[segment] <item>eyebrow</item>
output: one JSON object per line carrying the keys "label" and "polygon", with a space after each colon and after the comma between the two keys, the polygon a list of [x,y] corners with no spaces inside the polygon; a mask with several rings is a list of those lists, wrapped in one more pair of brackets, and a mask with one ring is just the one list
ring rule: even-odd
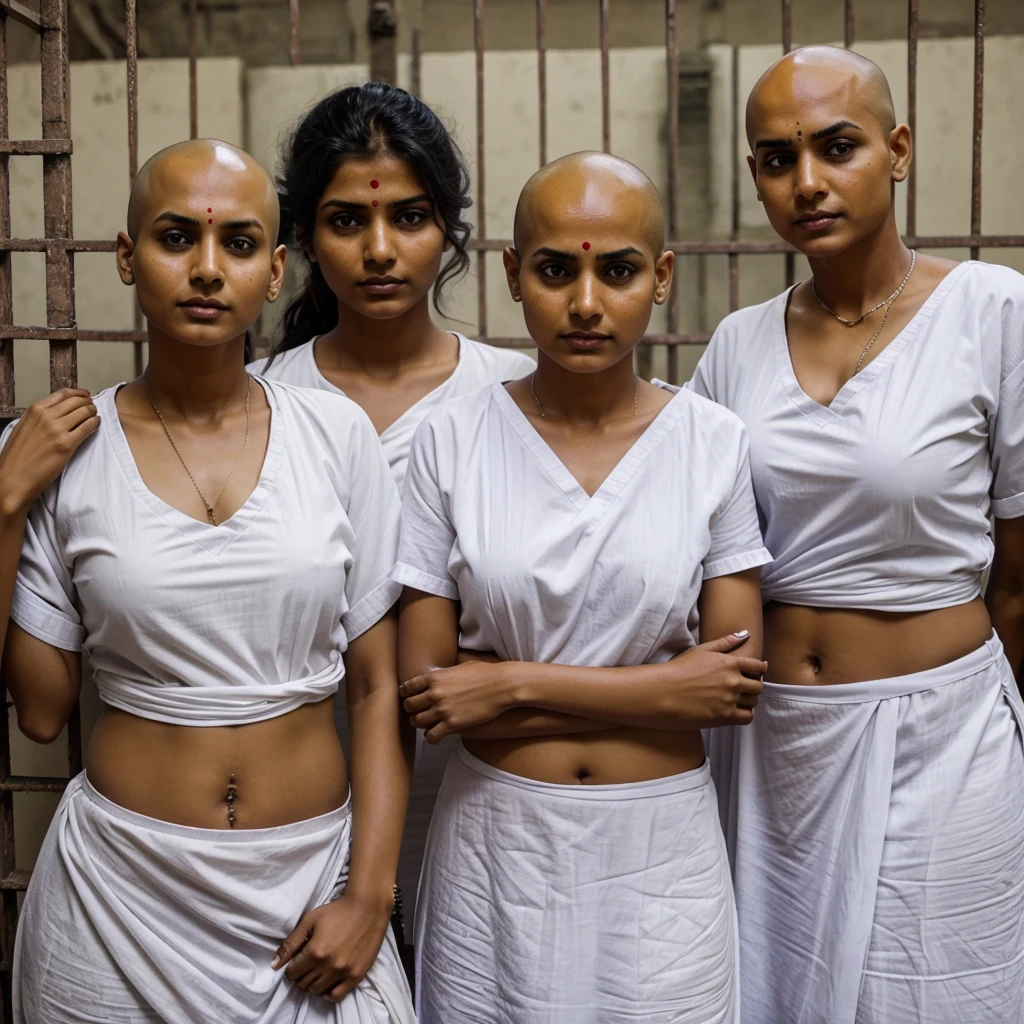
{"label": "eyebrow", "polygon": [[[363,210],[369,208],[369,204],[363,203],[358,203],[335,199],[331,199],[322,204],[321,209],[334,208]],[[388,203],[386,208],[399,208],[420,202],[432,202],[432,197],[427,193],[418,195]]]}
{"label": "eyebrow", "polygon": [[221,226],[228,229],[236,230],[254,228],[263,231],[263,225],[255,218],[246,219],[224,222]]}
{"label": "eyebrow", "polygon": [[[200,222],[198,219],[169,211],[165,211],[155,218],[155,223],[164,221],[182,226],[199,226]],[[221,227],[232,230],[240,230],[254,228],[264,231],[262,223],[254,218],[224,222]]]}
{"label": "eyebrow", "polygon": [[[631,246],[617,250],[596,255],[596,259],[606,261],[624,258],[625,256],[632,255],[642,256],[643,254],[639,249]],[[542,256],[569,261],[577,261],[577,255],[547,247],[541,247],[534,252],[533,257]]]}
{"label": "eyebrow", "polygon": [[[808,137],[810,142],[831,136],[845,128],[850,128],[861,130],[860,126],[849,120],[844,119],[813,133]],[[755,149],[766,148],[783,148],[792,145],[792,139],[759,139],[755,145]]]}

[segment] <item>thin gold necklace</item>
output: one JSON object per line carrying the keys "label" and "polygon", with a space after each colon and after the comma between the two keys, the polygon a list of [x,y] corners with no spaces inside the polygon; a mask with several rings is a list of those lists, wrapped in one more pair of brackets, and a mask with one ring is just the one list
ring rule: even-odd
{"label": "thin gold necklace", "polygon": [[246,426],[243,446],[236,457],[220,491],[212,503],[207,499],[184,460],[168,428],[166,423],[149,390],[145,375],[141,377],[148,398],[171,446],[201,499],[206,510],[209,521],[213,525],[218,525],[215,516],[215,508],[219,503],[238,464],[248,445],[250,434],[250,413],[251,375],[247,375],[247,384],[245,404]]}
{"label": "thin gold necklace", "polygon": [[907,283],[914,269],[916,261],[916,251],[911,249],[911,261],[910,266],[903,280],[891,295],[875,305],[855,319],[847,319],[834,312],[830,307],[826,305],[817,292],[816,286],[813,276],[811,280],[812,294],[820,306],[846,327],[854,327],[858,325],[867,317],[882,307],[892,303],[897,299]]}
{"label": "thin gold necklace", "polygon": [[[538,408],[540,414],[542,418],[546,418],[546,413],[536,393],[534,386],[534,382],[535,372],[530,375],[530,388],[532,396]],[[635,387],[633,403],[633,416],[638,415],[638,395],[640,379],[639,376],[635,375]]]}

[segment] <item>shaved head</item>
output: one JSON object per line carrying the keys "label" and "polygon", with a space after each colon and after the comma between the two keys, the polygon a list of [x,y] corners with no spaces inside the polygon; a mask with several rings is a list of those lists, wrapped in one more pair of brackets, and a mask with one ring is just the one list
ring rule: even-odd
{"label": "shaved head", "polygon": [[221,189],[226,187],[242,196],[256,208],[252,211],[263,223],[272,246],[277,237],[280,217],[277,193],[270,177],[261,165],[247,153],[225,142],[209,139],[196,139],[175,144],[160,151],[146,161],[138,173],[130,195],[127,216],[127,233],[133,242],[138,240],[140,227],[148,217],[154,216],[157,208],[163,209],[167,195],[177,192],[183,180],[207,181]]}
{"label": "shaved head", "polygon": [[599,221],[625,213],[632,228],[649,248],[652,256],[657,259],[664,247],[665,237],[664,211],[660,195],[652,182],[639,168],[623,159],[599,152],[580,152],[563,157],[548,164],[533,175],[522,190],[515,212],[514,229],[514,246],[522,254],[539,232],[562,214],[573,215],[582,226],[588,221]]}
{"label": "shaved head", "polygon": [[847,49],[830,46],[810,46],[793,51],[776,62],[761,76],[748,98],[746,110],[746,133],[751,150],[755,150],[761,126],[770,118],[789,115],[797,119],[801,109],[824,98],[834,98],[838,107],[846,106],[867,112],[887,135],[897,126],[891,92],[887,79],[878,66],[866,58]]}

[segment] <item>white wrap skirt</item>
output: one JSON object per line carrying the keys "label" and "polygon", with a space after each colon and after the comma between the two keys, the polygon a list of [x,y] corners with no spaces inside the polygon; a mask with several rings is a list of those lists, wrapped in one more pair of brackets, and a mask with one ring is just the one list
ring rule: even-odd
{"label": "white wrap skirt", "polygon": [[980,649],[946,666],[908,676],[837,686],[785,686],[766,683],[751,727],[714,731],[710,742],[735,878],[743,971],[742,1024],[1022,1024],[1024,1017],[1024,706],[997,637]]}
{"label": "white wrap skirt", "polygon": [[71,781],[44,841],[23,907],[14,956],[14,1019],[17,1024],[134,1024],[412,1024],[414,1018],[409,991],[389,929],[376,962],[354,993],[337,1005],[300,989],[269,965],[279,944],[306,911],[337,897],[347,880],[351,819],[349,804],[321,817],[273,828],[230,831],[179,826],[126,810],[101,796],[81,774]]}
{"label": "white wrap skirt", "polygon": [[430,828],[421,886],[416,941],[418,1014],[422,1024],[738,1024],[737,933],[726,853],[709,766],[665,779],[626,785],[558,785],[532,781],[495,769],[469,754],[460,743],[449,763]]}

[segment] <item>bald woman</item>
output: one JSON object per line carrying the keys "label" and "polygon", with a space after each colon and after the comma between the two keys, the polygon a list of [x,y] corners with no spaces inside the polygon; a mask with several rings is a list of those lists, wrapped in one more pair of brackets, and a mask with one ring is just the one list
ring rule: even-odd
{"label": "bald woman", "polygon": [[[272,183],[252,157],[222,142],[199,140],[164,149],[142,168],[129,203],[127,231],[118,236],[117,263],[123,282],[133,285],[148,326],[149,362],[142,377],[91,396],[79,389],[60,392],[35,404],[0,442],[0,610],[2,673],[24,734],[41,743],[58,736],[78,696],[84,650],[103,705],[82,774],[71,780],[42,847],[26,897],[14,955],[14,1018],[17,1024],[176,1022],[239,1024],[412,1024],[411,1001],[388,926],[409,768],[400,739],[393,610],[399,588],[388,580],[397,544],[398,496],[369,419],[346,398],[279,385],[245,373],[244,334],[281,286],[286,253],[277,244],[278,205]],[[345,764],[333,724],[332,697],[345,677],[353,735],[351,767]]]}
{"label": "bald woman", "polygon": [[764,573],[765,653],[770,669],[755,721],[726,753],[720,732],[711,746],[734,863],[742,945],[744,1024],[1018,1024],[1024,1020],[1024,710],[1016,686],[1024,653],[1024,278],[1006,267],[941,259],[907,251],[896,228],[893,193],[911,166],[912,142],[907,125],[897,124],[886,79],[873,63],[845,50],[818,46],[794,52],[766,71],[747,104],[748,163],[768,218],[779,235],[806,255],[814,276],[763,305],[737,311],[720,324],[691,385],[738,414],[749,428],[755,493],[773,563]]}
{"label": "bald woman", "polygon": [[406,709],[431,743],[453,734],[460,739],[441,788],[428,842],[417,921],[418,1010],[421,1023],[737,1024],[736,933],[726,853],[700,727],[749,721],[761,686],[759,567],[770,559],[761,542],[749,478],[746,434],[736,416],[689,392],[673,395],[636,377],[632,357],[656,304],[666,301],[674,255],[664,250],[663,210],[656,189],[636,167],[608,155],[587,153],[556,160],[527,183],[517,210],[514,247],[504,253],[509,286],[540,353],[535,375],[456,399],[430,413],[415,435],[404,494],[397,580],[404,584],[399,655]]}

